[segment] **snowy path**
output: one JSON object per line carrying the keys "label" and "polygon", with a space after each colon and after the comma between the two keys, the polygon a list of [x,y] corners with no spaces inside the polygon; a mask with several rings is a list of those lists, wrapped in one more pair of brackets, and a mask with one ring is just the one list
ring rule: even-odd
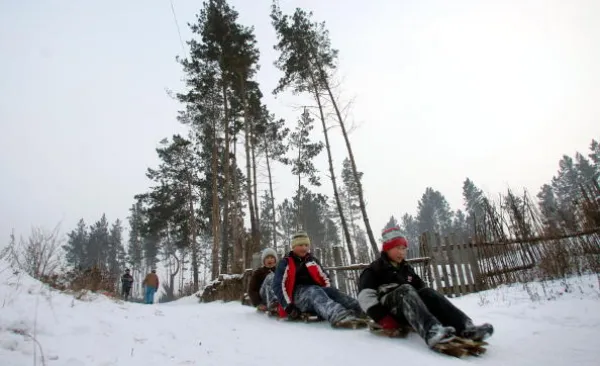
{"label": "snowy path", "polygon": [[[456,359],[429,351],[418,337],[412,336],[407,340],[379,338],[363,330],[333,330],[326,324],[282,323],[269,319],[238,303],[199,304],[191,297],[167,304],[144,305],[128,303],[116,303],[103,297],[87,302],[75,300],[70,296],[45,290],[39,283],[25,276],[20,279],[1,273],[0,282],[0,365],[5,366],[33,365],[33,342],[7,330],[15,327],[32,333],[36,306],[38,300],[37,337],[43,348],[48,366],[153,365],[251,366],[283,363],[287,366],[313,365],[341,366],[364,365],[401,359],[416,365],[447,365],[468,363],[482,365],[597,365],[600,354],[598,336],[600,329],[600,299],[592,278],[588,279],[578,290],[561,296],[556,300],[533,304],[523,290],[514,287],[492,291],[485,296],[473,295],[455,301],[478,321],[494,322],[496,332],[486,355],[480,358]],[[483,307],[478,304],[482,299],[491,301]]]}

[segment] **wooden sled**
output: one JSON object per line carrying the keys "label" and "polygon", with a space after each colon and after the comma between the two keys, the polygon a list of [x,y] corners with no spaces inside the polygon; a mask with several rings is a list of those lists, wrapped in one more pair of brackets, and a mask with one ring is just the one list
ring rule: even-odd
{"label": "wooden sled", "polygon": [[[484,341],[475,341],[459,337],[456,337],[449,342],[438,344],[431,348],[435,351],[444,354],[459,358],[469,355],[470,356],[479,356],[484,354],[488,350],[484,347],[490,344]],[[374,322],[369,322],[369,331],[375,335],[396,338],[406,338],[410,333],[414,331],[411,327],[407,326],[399,329],[389,330],[384,329],[378,324]]]}
{"label": "wooden sled", "polygon": [[484,341],[475,341],[459,337],[455,337],[454,339],[449,342],[445,343],[440,343],[433,347],[435,351],[455,357],[460,358],[467,356],[481,356],[488,350],[484,347],[490,344]]}
{"label": "wooden sled", "polygon": [[303,322],[307,323],[314,322],[319,322],[324,320],[321,317],[316,314],[312,313],[301,313],[299,318],[297,319],[291,320],[288,318],[279,318],[279,314],[277,312],[273,313],[272,313],[267,310],[264,311],[257,309],[257,312],[266,314],[266,315],[270,317],[275,318],[278,320],[284,320],[294,322]]}
{"label": "wooden sled", "polygon": [[375,335],[393,338],[406,338],[411,331],[412,333],[412,328],[407,326],[406,327],[402,327],[398,329],[386,329],[382,328],[379,324],[371,321],[368,324],[369,331]]}

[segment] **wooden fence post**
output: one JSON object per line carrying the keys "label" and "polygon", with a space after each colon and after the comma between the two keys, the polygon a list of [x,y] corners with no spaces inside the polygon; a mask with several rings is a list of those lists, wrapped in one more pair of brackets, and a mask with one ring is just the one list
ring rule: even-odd
{"label": "wooden fence post", "polygon": [[[430,249],[429,245],[427,241],[427,237],[426,233],[422,233],[419,237],[419,245],[420,249],[419,251],[422,256],[426,257],[430,257]],[[432,272],[431,259],[423,267],[423,273],[426,277],[424,280],[426,281],[427,285],[433,288],[433,282],[434,280]]]}
{"label": "wooden fence post", "polygon": [[444,242],[445,248],[445,252],[447,256],[447,264],[450,268],[450,273],[452,284],[451,289],[452,287],[452,292],[454,296],[459,296],[466,293],[462,290],[457,274],[456,263],[455,259],[453,255],[454,248],[453,236],[446,236]]}
{"label": "wooden fence post", "polygon": [[441,281],[441,278],[439,264],[439,245],[437,241],[435,236],[430,232],[426,232],[424,235],[426,242],[426,247],[428,250],[427,256],[430,257],[433,276],[435,282],[436,288],[440,293],[445,294],[445,291]]}
{"label": "wooden fence post", "polygon": [[475,284],[475,291],[481,291],[487,289],[487,284],[481,273],[480,265],[479,261],[484,259],[482,257],[481,259],[477,250],[476,244],[470,239],[468,245],[468,251],[467,251],[470,264],[471,270]]}

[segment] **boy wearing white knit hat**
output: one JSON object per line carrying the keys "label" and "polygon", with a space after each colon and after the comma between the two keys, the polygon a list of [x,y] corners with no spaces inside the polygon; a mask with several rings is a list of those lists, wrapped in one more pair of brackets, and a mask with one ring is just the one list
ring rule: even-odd
{"label": "boy wearing white knit hat", "polygon": [[267,248],[262,251],[261,258],[262,267],[254,271],[249,283],[248,289],[248,293],[251,302],[258,310],[263,311],[272,310],[272,312],[276,312],[277,306],[277,301],[272,289],[273,275],[277,261],[277,253],[271,248]]}

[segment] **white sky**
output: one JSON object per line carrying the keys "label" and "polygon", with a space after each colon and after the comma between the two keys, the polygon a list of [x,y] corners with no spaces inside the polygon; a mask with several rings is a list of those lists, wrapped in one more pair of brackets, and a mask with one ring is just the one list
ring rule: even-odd
{"label": "white sky", "polygon": [[[507,1],[280,0],[285,12],[299,6],[315,11],[315,19],[327,21],[334,47],[340,49],[340,73],[345,101],[353,100],[351,119],[357,126],[351,137],[359,170],[365,171],[364,182],[369,212],[376,235],[392,214],[415,213],[417,202],[428,185],[443,192],[454,209],[462,206],[462,183],[467,175],[488,193],[526,187],[534,193],[555,174],[561,155],[587,151],[591,138],[600,138],[600,67],[600,1],[519,0]],[[31,224],[52,227],[62,219],[65,232],[71,230],[81,216],[90,224],[105,212],[109,220],[126,219],[135,194],[147,190],[146,168],[158,164],[154,149],[160,139],[185,130],[175,119],[179,104],[168,97],[164,89],[181,90],[182,68],[173,60],[182,50],[168,0],[92,1],[0,1],[0,244],[6,242],[11,229],[26,235]],[[261,69],[258,78],[272,112],[294,124],[304,99],[289,97],[274,99],[271,93],[280,74],[272,64],[278,54],[272,48],[276,38],[269,19],[270,0],[231,0],[243,24],[254,25],[261,52]],[[191,38],[186,22],[193,22],[201,1],[173,0],[184,40]],[[292,195],[295,181],[284,167],[277,170],[276,200]],[[334,132],[334,160],[339,170],[346,153],[340,133]],[[318,164],[326,172],[326,155],[323,151]],[[325,177],[323,191],[331,195],[330,183]]]}

